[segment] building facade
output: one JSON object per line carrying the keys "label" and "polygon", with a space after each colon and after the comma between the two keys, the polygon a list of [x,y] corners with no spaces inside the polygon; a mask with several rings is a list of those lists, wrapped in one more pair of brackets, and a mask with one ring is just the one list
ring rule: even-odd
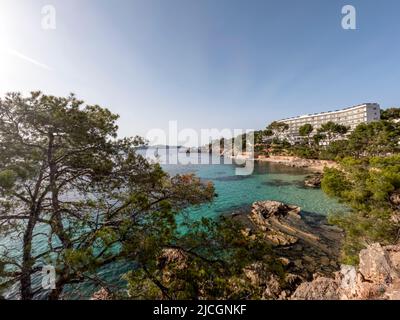
{"label": "building facade", "polygon": [[305,124],[311,124],[314,129],[312,135],[315,134],[322,124],[326,123],[331,121],[335,123],[347,126],[350,128],[350,132],[355,129],[356,126],[362,123],[368,123],[380,120],[380,106],[376,103],[367,103],[359,105],[339,110],[331,111],[300,116],[280,120],[277,122],[282,122],[288,124],[289,128],[286,132],[287,139],[291,142],[295,142],[301,140],[302,138],[299,133],[299,128]]}

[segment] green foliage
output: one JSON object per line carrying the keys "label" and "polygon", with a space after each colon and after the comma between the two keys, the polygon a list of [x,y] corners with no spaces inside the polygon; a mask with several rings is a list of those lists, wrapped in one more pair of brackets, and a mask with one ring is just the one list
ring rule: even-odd
{"label": "green foliage", "polygon": [[157,259],[152,255],[147,255],[148,259],[140,262],[145,267],[134,270],[125,276],[129,284],[128,288],[130,298],[150,299],[239,299],[260,298],[262,293],[260,287],[252,286],[244,274],[243,269],[253,262],[264,262],[269,272],[283,276],[283,266],[275,259],[269,247],[260,234],[250,238],[241,231],[244,227],[239,223],[232,220],[223,218],[216,221],[204,219],[198,222],[190,222],[186,225],[188,232],[177,237],[175,244],[159,252]]}
{"label": "green foliage", "polygon": [[290,150],[293,155],[301,158],[312,159],[317,159],[318,157],[318,152],[313,148],[311,148],[307,145],[303,144],[299,144],[292,147],[290,147]]}
{"label": "green foliage", "polygon": [[[259,297],[261,288],[253,288],[243,276],[243,268],[256,261],[266,262],[269,272],[282,274],[282,266],[276,262],[262,238],[250,239],[241,232],[243,227],[229,219],[217,221],[206,219],[196,222],[185,221],[178,225],[184,208],[214,200],[215,191],[212,183],[201,180],[193,174],[170,176],[157,164],[150,163],[135,150],[145,142],[140,137],[118,139],[116,121],[118,117],[102,107],[86,105],[72,95],[65,98],[49,96],[36,91],[26,98],[15,92],[0,100],[0,216],[2,236],[13,234],[14,242],[7,242],[0,253],[0,287],[18,286],[22,299],[35,299],[31,277],[45,264],[53,265],[57,271],[56,288],[49,293],[48,299],[69,298],[63,296],[65,286],[84,282],[107,287],[106,279],[102,279],[99,269],[117,261],[130,262],[135,266],[127,276],[130,298],[234,298]],[[177,260],[165,258],[166,250],[176,249],[183,254],[185,267]],[[39,248],[34,246],[35,237],[47,238]],[[255,132],[255,139],[260,142],[265,132]],[[242,143],[247,145],[248,136],[244,135]],[[122,293],[106,288],[114,294]]]}
{"label": "green foliage", "polygon": [[350,206],[351,211],[347,213],[337,213],[330,216],[329,221],[345,230],[345,241],[343,247],[343,258],[345,263],[356,263],[359,251],[369,243],[376,242],[383,244],[390,244],[396,242],[400,229],[399,223],[392,219],[396,212],[396,207],[390,202],[390,196],[400,189],[400,155],[386,157],[375,157],[368,159],[357,159],[349,157],[342,160],[340,169],[325,169],[322,187],[325,193],[342,201]]}
{"label": "green foliage", "polygon": [[[7,242],[0,252],[0,259],[3,263],[0,272],[0,282],[10,287],[18,282],[22,299],[33,299],[32,276],[44,263],[53,265],[57,269],[56,289],[49,294],[49,299],[58,299],[63,292],[65,285],[87,281],[104,284],[104,279],[98,279],[97,269],[118,260],[140,261],[145,254],[157,255],[163,246],[174,241],[177,229],[176,216],[185,207],[211,201],[215,195],[212,183],[202,181],[193,175],[183,175],[171,177],[163,171],[159,165],[150,163],[136,152],[136,147],[145,144],[141,137],[118,139],[116,121],[118,117],[106,109],[96,105],[86,105],[72,95],[65,98],[44,95],[40,92],[34,92],[26,98],[17,93],[8,94],[0,102],[0,196],[0,219],[2,236],[12,235],[15,242]],[[35,248],[34,237],[48,237],[47,245]]]}
{"label": "green foliage", "polygon": [[[383,156],[398,153],[400,149],[400,123],[382,120],[369,123],[364,123],[360,124],[349,134],[347,134],[349,128],[330,122],[324,124],[319,128],[315,134],[311,136],[312,128],[307,124],[302,126],[299,130],[299,134],[305,137],[303,141],[293,145],[289,145],[284,148],[276,148],[276,154],[281,151],[290,153],[303,158],[317,158],[323,160],[333,160],[338,161],[346,157],[350,157],[363,158],[377,156]],[[279,145],[283,141],[275,136],[275,144]]]}
{"label": "green foliage", "polygon": [[400,125],[386,121],[380,121],[378,122],[374,122],[367,124],[359,124],[349,137],[348,141],[349,143],[348,150],[348,154],[356,157],[367,156],[373,156],[382,155],[399,151]]}
{"label": "green foliage", "polygon": [[301,136],[305,137],[304,136],[308,137],[312,132],[314,129],[312,125],[310,124],[305,124],[303,125],[299,128],[299,132],[300,136]]}
{"label": "green foliage", "polygon": [[348,155],[347,151],[348,147],[348,141],[346,140],[337,140],[335,141],[331,141],[330,144],[323,148],[320,148],[319,153],[319,159],[324,160],[339,160],[344,157]]}
{"label": "green foliage", "polygon": [[343,137],[348,131],[349,129],[350,128],[330,121],[329,122],[322,124],[318,131],[319,134],[323,134],[328,143],[330,143],[333,141]]}
{"label": "green foliage", "polygon": [[12,189],[16,181],[17,177],[17,175],[15,171],[8,169],[7,169],[0,172],[0,188],[6,192],[8,190]]}
{"label": "green foliage", "polygon": [[385,110],[381,110],[381,119],[384,120],[395,120],[400,119],[400,108],[389,108]]}

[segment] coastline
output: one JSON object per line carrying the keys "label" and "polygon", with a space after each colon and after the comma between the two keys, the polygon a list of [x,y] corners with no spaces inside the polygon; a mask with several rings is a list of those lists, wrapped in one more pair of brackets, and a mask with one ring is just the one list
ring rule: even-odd
{"label": "coastline", "polygon": [[268,157],[257,157],[256,161],[276,163],[292,167],[308,169],[315,172],[322,173],[324,170],[324,168],[337,168],[338,165],[335,161],[327,160],[307,159],[291,156],[272,156]]}
{"label": "coastline", "polygon": [[241,161],[246,160],[250,160],[262,162],[267,162],[280,164],[291,167],[296,168],[300,168],[307,169],[313,172],[318,173],[323,173],[325,168],[338,168],[338,163],[334,161],[330,160],[306,159],[293,156],[271,156],[267,157],[263,156],[259,156],[255,158],[250,158],[247,154],[242,154],[242,155],[231,157],[234,160],[239,160]]}

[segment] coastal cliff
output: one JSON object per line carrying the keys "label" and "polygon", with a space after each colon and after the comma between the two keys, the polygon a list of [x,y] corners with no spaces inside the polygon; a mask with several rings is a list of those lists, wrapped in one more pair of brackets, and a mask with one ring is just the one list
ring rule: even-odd
{"label": "coastal cliff", "polygon": [[388,246],[382,247],[380,244],[376,243],[370,245],[359,253],[360,262],[358,267],[342,265],[340,271],[333,273],[331,277],[317,277],[313,281],[303,283],[299,286],[291,297],[291,299],[298,300],[400,300],[400,245]]}
{"label": "coastal cliff", "polygon": [[[358,267],[339,264],[339,248],[341,241],[341,231],[335,227],[327,225],[323,219],[315,221],[307,214],[301,214],[300,208],[275,201],[261,201],[253,204],[249,218],[253,223],[255,227],[265,232],[265,239],[273,245],[276,253],[285,266],[286,275],[283,285],[278,285],[277,280],[270,276],[267,282],[267,298],[297,300],[366,300],[370,299],[387,300],[400,300],[400,245],[382,246],[378,243],[371,244],[359,254],[359,263]],[[252,282],[259,281],[260,266],[252,266],[247,272]]]}

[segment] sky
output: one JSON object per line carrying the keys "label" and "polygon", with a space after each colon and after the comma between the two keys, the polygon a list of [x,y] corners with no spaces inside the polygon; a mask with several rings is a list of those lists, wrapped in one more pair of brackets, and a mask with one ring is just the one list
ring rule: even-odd
{"label": "sky", "polygon": [[[177,121],[179,129],[190,128],[197,130],[210,128],[249,129],[262,129],[271,121],[292,116],[341,108],[368,102],[377,102],[384,108],[400,105],[400,18],[400,2],[396,0],[171,0],[0,0],[0,96],[12,91],[27,93],[38,89],[48,94],[65,96],[72,92],[89,104],[99,104],[119,114],[120,136],[146,135],[153,127],[167,130],[169,121]],[[356,8],[357,30],[342,29],[342,6],[352,4]],[[41,12],[44,5],[52,5],[56,11],[56,29],[43,29],[42,22],[46,15]]]}

